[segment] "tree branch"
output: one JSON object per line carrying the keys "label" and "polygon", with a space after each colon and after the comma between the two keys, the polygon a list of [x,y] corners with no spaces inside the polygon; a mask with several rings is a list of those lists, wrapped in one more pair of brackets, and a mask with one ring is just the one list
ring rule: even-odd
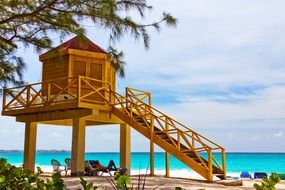
{"label": "tree branch", "polygon": [[1,36],[0,37],[0,41],[4,42],[4,43],[9,45],[14,48],[17,48],[17,45],[13,43],[11,42],[13,41],[8,40],[5,38]]}

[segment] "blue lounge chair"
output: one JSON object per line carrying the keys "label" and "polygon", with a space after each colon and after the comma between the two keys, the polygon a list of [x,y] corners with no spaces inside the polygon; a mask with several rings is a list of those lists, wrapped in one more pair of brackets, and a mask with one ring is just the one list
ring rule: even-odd
{"label": "blue lounge chair", "polygon": [[267,173],[263,172],[255,172],[254,175],[254,179],[257,179],[268,178],[268,177]]}
{"label": "blue lounge chair", "polygon": [[240,177],[241,178],[253,179],[252,178],[250,173],[248,173],[250,172],[245,171],[241,172]]}

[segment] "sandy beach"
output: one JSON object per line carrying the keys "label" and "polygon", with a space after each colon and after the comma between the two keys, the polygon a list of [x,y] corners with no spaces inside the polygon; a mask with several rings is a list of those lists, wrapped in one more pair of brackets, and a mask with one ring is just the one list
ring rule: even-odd
{"label": "sandy beach", "polygon": [[[199,180],[188,179],[178,178],[169,178],[158,176],[152,177],[148,176],[146,179],[146,184],[145,189],[153,189],[174,190],[176,186],[188,190],[199,190],[197,189],[214,190],[254,190],[253,184],[261,181],[251,180],[252,181],[246,180],[242,180],[242,186],[229,186],[221,184],[220,185],[221,181],[216,181],[212,183],[209,183],[205,181]],[[84,177],[85,180],[92,183],[100,189],[113,189],[110,184],[107,180],[112,178],[106,176],[100,177]],[[68,177],[63,179],[68,189],[75,190],[80,189],[80,179],[77,177]],[[285,190],[285,180],[276,185],[277,190]],[[135,185],[137,182],[137,177],[133,175],[132,181]]]}
{"label": "sandy beach", "polygon": [[[260,183],[261,181],[260,179],[256,180],[243,179],[233,180],[235,179],[221,180],[217,179],[219,178],[214,178],[214,182],[210,183],[194,172],[190,172],[186,170],[170,170],[171,177],[164,177],[164,170],[156,170],[156,176],[146,176],[146,189],[161,189],[174,190],[176,186],[188,190],[197,190],[201,189],[210,190],[255,190],[252,185],[255,183]],[[112,179],[112,176],[108,176],[108,174],[104,174],[104,176],[84,176],[84,179],[92,183],[100,189],[113,189],[111,185],[108,180]],[[81,188],[80,181],[79,177],[70,177],[69,172],[66,177],[63,173],[63,179],[65,183],[67,188],[72,190],[76,190]],[[145,174],[146,170],[131,170],[132,175],[131,179],[133,184],[137,184],[138,174]],[[43,166],[44,176],[52,176],[52,168],[49,166]],[[283,180],[278,184],[276,186],[277,190],[285,190],[285,180]],[[229,173],[229,176],[234,176],[236,177],[240,174],[234,173]],[[230,185],[239,183],[242,182],[242,186]]]}

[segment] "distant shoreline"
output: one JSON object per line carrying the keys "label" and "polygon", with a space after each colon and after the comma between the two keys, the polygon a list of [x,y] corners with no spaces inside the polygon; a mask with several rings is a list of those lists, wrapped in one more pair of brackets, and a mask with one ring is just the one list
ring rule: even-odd
{"label": "distant shoreline", "polygon": [[[227,152],[225,153],[234,154],[285,154],[285,152]],[[71,151],[69,150],[37,150],[37,153],[71,153]],[[20,153],[25,152],[22,150],[0,150],[0,153]],[[103,154],[101,153],[105,154],[103,153],[109,154],[107,153],[111,154],[114,153],[116,154],[120,152],[85,152],[88,153],[96,153]],[[133,153],[140,153],[144,154],[145,153],[150,153],[148,152],[130,152]],[[157,152],[154,153],[165,153],[161,151]]]}

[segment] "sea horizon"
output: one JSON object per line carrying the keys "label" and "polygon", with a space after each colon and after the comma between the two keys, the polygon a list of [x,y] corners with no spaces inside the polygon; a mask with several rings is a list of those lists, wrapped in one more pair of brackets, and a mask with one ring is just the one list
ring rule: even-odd
{"label": "sea horizon", "polygon": [[[257,154],[261,153],[260,154],[268,153],[271,154],[285,154],[285,150],[284,152],[277,152],[263,151],[265,152],[257,151],[243,151],[245,152],[239,151],[228,151],[225,153],[230,153],[232,154],[237,153],[237,154],[241,153],[246,154],[246,153],[250,154],[252,153]],[[36,150],[36,152],[71,152],[71,150],[67,150],[61,149],[63,150],[57,149],[38,149],[40,150]],[[24,152],[24,150],[22,149],[0,149],[0,153],[3,152]],[[86,153],[121,153],[118,151],[105,151],[107,152],[100,151],[96,152],[90,151],[84,152]],[[148,153],[150,152],[144,151],[133,151],[130,153]],[[154,151],[154,153],[166,153],[163,151]]]}

